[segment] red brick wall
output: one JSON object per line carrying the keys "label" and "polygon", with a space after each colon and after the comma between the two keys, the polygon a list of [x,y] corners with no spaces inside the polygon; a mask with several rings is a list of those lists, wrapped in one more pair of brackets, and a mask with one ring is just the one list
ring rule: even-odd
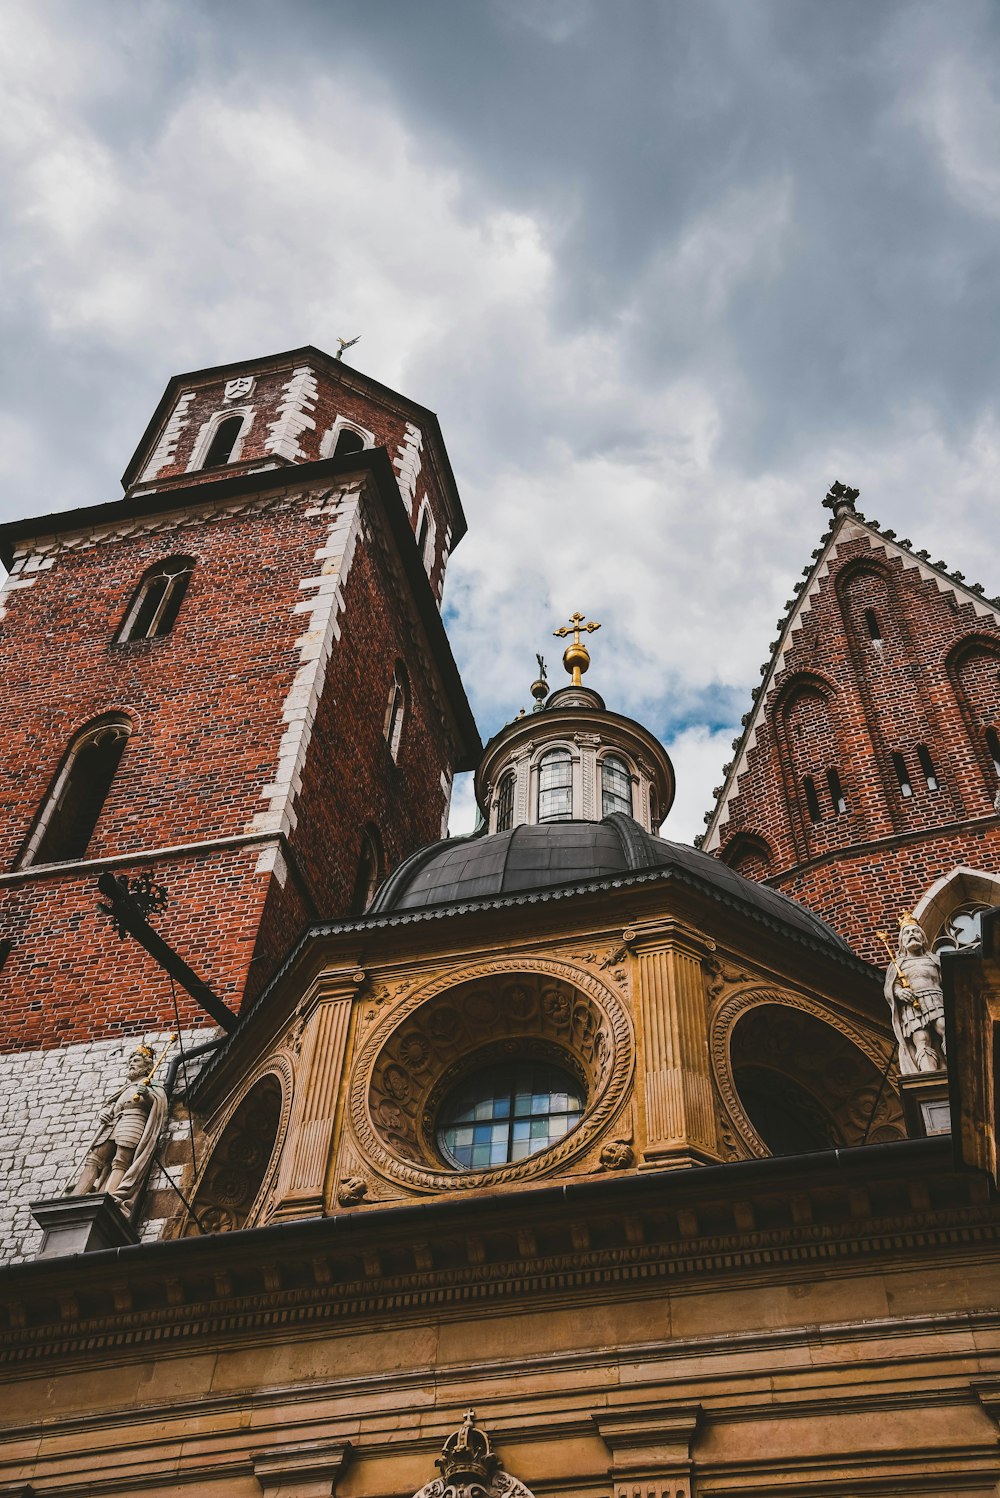
{"label": "red brick wall", "polygon": [[[287,385],[299,363],[257,366],[254,390],[245,400],[224,401],[226,374],[209,383],[187,385],[181,379],[174,402],[193,392],[194,398],[186,407],[184,424],[171,462],[159,469],[153,482],[159,483],[180,477],[193,484],[219,478],[220,468],[185,473],[204,423],[217,413],[250,406],[255,414],[245,433],[237,462],[229,466],[234,473],[273,459],[267,446],[273,422],[277,421]],[[404,407],[351,387],[349,369],[339,373],[335,365],[314,360],[308,365],[318,390],[308,414],[314,426],[305,428],[296,439],[302,455],[294,461],[309,462],[332,454],[323,452],[323,440],[339,416],[373,434],[375,447],[385,447],[393,464],[398,467],[399,448],[407,443],[406,421],[412,419],[419,428],[420,414],[408,418]],[[449,521],[431,432],[422,429],[421,465],[415,492],[409,507],[411,526],[416,531],[422,498],[426,493],[436,525],[435,557],[429,575],[439,595],[447,559],[442,548]],[[152,436],[143,465],[156,447],[158,433]],[[254,373],[252,366],[241,366],[238,373]]]}
{"label": "red brick wall", "polygon": [[[88,861],[243,834],[267,805],[260,791],[274,779],[285,722],[282,707],[301,662],[296,643],[308,626],[300,583],[320,570],[314,554],[328,539],[330,515],[307,515],[311,500],[303,497],[287,510],[261,508],[159,534],[128,537],[60,553],[31,586],[13,589],[0,628],[0,677],[8,686],[0,742],[0,875],[10,875],[72,736],[93,717],[113,709],[128,714],[135,728],[88,847]],[[378,544],[361,541],[344,585],[345,602],[298,794],[285,883],[255,868],[263,845],[170,855],[119,870],[146,868],[169,889],[170,906],[153,923],[232,1007],[267,980],[309,920],[346,913],[354,887],[362,822],[376,820],[392,861],[439,835],[443,805],[439,776],[455,750],[430,694],[434,661],[420,654],[403,622],[409,610]],[[0,1043],[5,1049],[57,1045],[171,1023],[169,981],[132,940],[122,942],[95,913],[97,869],[31,872],[0,882],[0,934],[15,945],[0,974]],[[197,564],[173,631],[160,639],[117,646],[114,639],[137,582],[153,561],[182,552]],[[397,765],[392,763],[383,736],[387,693],[396,657],[406,661],[413,699]],[[182,997],[184,1023],[197,1022],[202,1013]]]}
{"label": "red brick wall", "polygon": [[[999,782],[985,743],[984,725],[1000,726],[1000,628],[952,595],[858,537],[840,547],[769,691],[763,722],[722,831],[721,855],[749,877],[763,878],[818,910],[865,956],[878,961],[884,952],[873,933],[919,899],[930,883],[959,863],[992,870],[1000,858],[1000,822],[992,808]],[[847,810],[836,814],[827,781],[831,769],[839,775]],[[892,755],[901,753],[913,795],[902,796]],[[747,853],[746,836],[761,838],[770,849],[770,861]],[[917,750],[927,748],[938,784],[930,790]],[[813,778],[821,813],[817,821],[809,810],[804,781]]]}

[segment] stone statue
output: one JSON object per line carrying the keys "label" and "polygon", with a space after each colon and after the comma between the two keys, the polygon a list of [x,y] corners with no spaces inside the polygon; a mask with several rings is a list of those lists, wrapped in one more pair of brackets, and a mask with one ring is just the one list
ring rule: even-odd
{"label": "stone statue", "polygon": [[901,918],[897,953],[887,971],[884,991],[892,1013],[892,1023],[899,1045],[899,1066],[902,1075],[943,1070],[946,1065],[944,1004],[939,956],[928,949],[926,936],[920,924],[910,915]]}
{"label": "stone statue", "polygon": [[110,1194],[126,1213],[131,1213],[150,1166],[152,1155],[167,1116],[167,1095],[163,1088],[153,1081],[154,1055],[149,1047],[141,1045],[129,1057],[126,1085],[106,1098],[98,1114],[99,1125],[76,1183],[67,1189],[66,1195],[83,1196],[100,1191]]}

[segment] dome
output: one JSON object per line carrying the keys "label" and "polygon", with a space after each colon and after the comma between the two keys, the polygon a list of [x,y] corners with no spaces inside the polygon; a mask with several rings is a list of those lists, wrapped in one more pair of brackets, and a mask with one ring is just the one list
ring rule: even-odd
{"label": "dome", "polygon": [[572,821],[519,825],[505,832],[450,839],[424,847],[402,862],[380,888],[367,914],[371,917],[542,891],[589,882],[661,872],[696,886],[730,904],[752,909],[758,916],[797,930],[801,935],[848,952],[847,944],[819,917],[790,897],[743,877],[716,858],[690,846],[655,837],[624,813],[615,813],[599,821]]}

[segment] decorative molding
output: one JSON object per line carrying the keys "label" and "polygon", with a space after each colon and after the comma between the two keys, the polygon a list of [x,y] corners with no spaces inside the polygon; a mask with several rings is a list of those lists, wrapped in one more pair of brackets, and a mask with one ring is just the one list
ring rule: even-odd
{"label": "decorative molding", "polygon": [[[481,962],[461,973],[438,974],[411,993],[367,1038],[356,1061],[350,1089],[350,1116],[357,1147],[379,1173],[414,1190],[440,1192],[526,1180],[554,1172],[585,1153],[620,1110],[634,1071],[635,1051],[630,1019],[620,1000],[604,983],[566,963],[547,959],[523,958]],[[435,1106],[473,1058],[530,1038],[575,1066],[588,1083],[588,1105],[582,1121],[562,1142],[516,1163],[487,1170],[449,1171],[437,1164],[432,1145]]]}
{"label": "decorative molding", "polygon": [[337,488],[315,491],[299,488],[283,488],[280,492],[226,502],[194,503],[184,508],[145,516],[136,516],[122,522],[109,522],[83,530],[31,538],[17,548],[12,566],[12,573],[18,576],[52,566],[59,554],[88,549],[93,546],[115,544],[142,536],[164,534],[225,521],[299,509],[306,504],[305,515],[309,517],[326,515],[340,502],[361,488],[360,478]]}
{"label": "decorative molding", "polygon": [[[199,1192],[211,1176],[215,1153],[225,1138],[228,1127],[240,1107],[259,1082],[270,1076],[275,1078],[281,1090],[281,1101],[276,1135],[257,1191],[246,1213],[243,1225],[249,1227],[266,1220],[266,1209],[270,1201],[287,1135],[295,1087],[295,1071],[291,1057],[287,1052],[279,1051],[259,1062],[229,1100],[224,1110],[206,1129],[207,1138],[203,1147],[207,1148],[207,1154],[188,1197],[197,1211]],[[176,1230],[183,1236],[188,1225],[186,1217],[181,1217],[176,1224]],[[230,1229],[221,1222],[217,1231],[224,1232]]]}
{"label": "decorative molding", "polygon": [[[150,1264],[143,1285],[142,1309],[111,1310],[84,1317],[68,1302],[60,1319],[54,1319],[51,1287],[46,1280],[35,1294],[22,1282],[15,1293],[19,1319],[6,1330],[0,1348],[0,1365],[31,1365],[36,1372],[41,1359],[80,1357],[89,1368],[97,1351],[119,1348],[186,1348],[231,1334],[236,1317],[243,1336],[279,1329],[284,1338],[296,1328],[357,1327],[361,1316],[391,1317],[393,1325],[404,1312],[511,1302],[608,1286],[618,1293],[626,1287],[675,1286],[689,1280],[693,1289],[704,1290],[710,1280],[734,1275],[740,1284],[771,1283],[784,1267],[828,1274],[835,1264],[846,1274],[869,1271],[879,1254],[900,1265],[929,1264],[936,1251],[954,1261],[956,1250],[991,1255],[1000,1244],[1000,1215],[995,1204],[832,1221],[821,1205],[815,1216],[826,1220],[784,1227],[688,1235],[649,1233],[646,1244],[628,1243],[619,1214],[602,1218],[608,1243],[599,1248],[539,1254],[527,1235],[520,1235],[520,1258],[385,1275],[375,1254],[367,1252],[364,1277],[330,1269],[329,1248],[304,1246],[281,1260],[293,1266],[296,1289],[275,1285],[271,1266],[239,1261],[245,1289],[237,1294],[221,1285],[215,1298],[206,1293],[206,1275],[214,1262],[202,1254],[190,1269],[190,1297],[176,1271],[165,1277]],[[939,1315],[850,1324],[852,1342],[883,1335],[887,1325],[897,1337],[902,1321],[939,1336],[943,1319]],[[781,1335],[778,1342],[815,1338],[814,1328]],[[727,1334],[718,1351],[732,1356],[734,1334]],[[227,1264],[228,1244],[218,1243],[217,1263]],[[971,1312],[961,1311],[954,1322],[967,1331]],[[621,1227],[621,1243],[611,1242],[608,1230],[616,1223]],[[767,1334],[761,1332],[748,1334],[755,1345],[768,1345]],[[301,1286],[301,1272],[311,1264],[313,1284]],[[130,1269],[134,1276],[143,1262],[138,1254]],[[163,1292],[158,1302],[149,1297],[154,1285]],[[653,1220],[662,1221],[663,1205]]]}
{"label": "decorative molding", "polygon": [[252,1453],[254,1475],[265,1498],[334,1498],[337,1482],[347,1463],[352,1449],[351,1441],[313,1441]]}
{"label": "decorative molding", "polygon": [[217,431],[223,423],[237,416],[242,418],[240,429],[230,451],[227,462],[232,463],[239,461],[246,436],[253,422],[255,411],[249,406],[234,407],[217,410],[203,423],[196,436],[191,455],[186,467],[186,472],[190,473],[202,470],[210,447]]}
{"label": "decorative molding", "polygon": [[[732,1036],[739,1021],[752,1010],[766,1006],[779,1006],[793,1015],[808,1015],[824,1024],[863,1055],[872,1066],[877,1080],[886,1068],[888,1040],[879,1042],[859,1026],[852,1024],[820,1002],[788,991],[759,987],[746,991],[734,992],[719,1003],[710,1019],[709,1040],[712,1074],[724,1109],[723,1132],[728,1127],[752,1157],[767,1158],[771,1153],[754,1126],[740,1099],[734,1076],[731,1049]],[[883,1125],[888,1127],[894,1099],[899,1119],[896,1137],[904,1137],[901,1109],[895,1092],[885,1088],[876,1100],[883,1115]],[[860,1106],[863,1093],[854,1091],[854,1106]]]}

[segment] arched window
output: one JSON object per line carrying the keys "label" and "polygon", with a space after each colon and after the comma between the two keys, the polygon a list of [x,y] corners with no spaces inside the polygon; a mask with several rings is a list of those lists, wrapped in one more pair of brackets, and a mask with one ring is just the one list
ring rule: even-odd
{"label": "arched window", "polygon": [[920,765],[925,778],[928,790],[935,791],[939,788],[939,782],[934,764],[929,751],[926,745],[917,745],[917,754]]}
{"label": "arched window", "polygon": [[617,756],[606,755],[601,762],[602,816],[606,816],[615,812],[622,812],[631,816],[633,810],[631,774],[625,762]]}
{"label": "arched window", "polygon": [[658,806],[655,788],[650,785],[649,792],[649,810],[650,828],[655,833],[659,827],[658,814]]}
{"label": "arched window", "polygon": [[21,860],[21,866],[69,861],[83,858],[104,805],[131,731],[129,719],[116,716],[103,719],[82,731],[74,741],[45,799],[33,832]]}
{"label": "arched window", "polygon": [[350,912],[354,915],[362,915],[370,904],[382,879],[384,872],[384,859],[380,835],[374,824],[368,824],[362,834],[362,843]]}
{"label": "arched window", "polygon": [[905,799],[911,798],[913,794],[912,787],[903,755],[898,752],[893,752],[891,757],[901,796]]}
{"label": "arched window", "polygon": [[148,571],[138,587],[123,621],[119,635],[119,643],[165,635],[172,629],[188,586],[194,567],[193,559],[176,556],[156,565]]}
{"label": "arched window", "polygon": [[204,460],[202,467],[209,468],[222,465],[229,462],[238,438],[243,428],[244,416],[235,414],[221,421],[213,436]]}
{"label": "arched window", "polygon": [[397,662],[390,691],[385,723],[385,738],[394,761],[398,760],[405,719],[409,702],[409,684],[406,671],[402,662]]}
{"label": "arched window", "polygon": [[514,771],[508,771],[501,778],[498,788],[496,802],[496,832],[502,832],[512,828],[514,819],[514,799],[516,779]]}
{"label": "arched window", "polygon": [[345,427],[339,432],[333,454],[334,457],[349,455],[361,452],[365,446],[363,435],[351,428]]}
{"label": "arched window", "polygon": [[831,768],[827,772],[827,780],[832,808],[836,816],[846,813],[847,807],[839,775],[836,769]]}
{"label": "arched window", "polygon": [[572,769],[572,758],[567,749],[553,749],[544,755],[539,764],[538,809],[538,822],[543,823],[573,819]]}

